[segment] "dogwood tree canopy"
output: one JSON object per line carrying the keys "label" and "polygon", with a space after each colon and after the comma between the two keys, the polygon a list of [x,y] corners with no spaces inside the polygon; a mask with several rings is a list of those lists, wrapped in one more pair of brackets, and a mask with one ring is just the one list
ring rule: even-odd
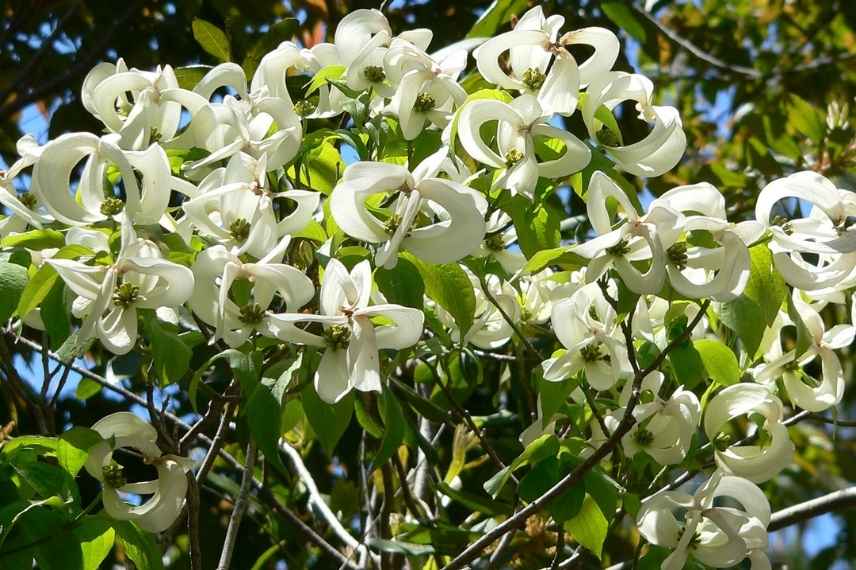
{"label": "dogwood tree canopy", "polygon": [[[55,111],[48,138],[22,133],[0,177],[0,393],[6,416],[0,438],[0,567],[91,568],[120,563],[139,568],[588,568],[770,568],[786,555],[772,546],[770,533],[853,504],[848,415],[856,318],[856,199],[852,69],[829,84],[812,84],[806,97],[787,91],[793,77],[827,73],[853,58],[852,14],[774,5],[674,6],[667,2],[567,4],[495,0],[457,38],[408,3],[334,11],[325,2],[277,8],[275,20],[239,7],[193,8],[177,2],[161,8],[164,23],[193,17],[188,29],[205,61],[134,60],[119,52],[76,61],[86,73],[69,70],[75,93]],[[671,27],[673,21],[702,30],[744,20],[752,9],[773,19],[749,66],[707,51]],[[7,117],[57,91],[30,86],[25,60],[0,100]],[[76,16],[72,5],[30,57],[54,57],[52,43]],[[818,560],[848,559],[851,550],[846,521],[839,541]],[[451,17],[464,9],[441,1],[424,4]],[[723,26],[735,38],[755,36]],[[781,68],[763,58],[776,51]]]}

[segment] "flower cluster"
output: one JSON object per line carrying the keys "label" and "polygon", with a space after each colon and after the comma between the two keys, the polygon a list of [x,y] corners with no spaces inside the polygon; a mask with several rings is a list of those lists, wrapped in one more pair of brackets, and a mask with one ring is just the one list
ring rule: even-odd
{"label": "flower cluster", "polygon": [[[590,454],[630,421],[608,462],[643,456],[660,466],[677,466],[702,449],[712,450],[716,468],[694,495],[666,490],[644,500],[636,518],[644,540],[673,550],[662,568],[682,568],[689,555],[712,567],[728,567],[748,557],[757,570],[768,566],[765,553],[771,506],[758,486],[790,466],[794,450],[785,421],[790,410],[825,411],[842,401],[845,379],[836,351],[853,343],[856,305],[849,295],[856,283],[856,196],[811,171],[768,182],[759,195],[753,219],[729,220],[724,194],[707,182],[675,187],[642,206],[626,176],[659,177],[679,163],[687,143],[676,108],[655,104],[653,83],[642,75],[614,70],[620,41],[606,28],[563,30],[564,17],[546,17],[538,6],[518,18],[512,30],[479,44],[427,53],[432,31],[418,28],[395,36],[381,11],[357,10],[340,21],[333,41],[307,49],[287,41],[263,57],[250,79],[236,63],[214,66],[193,86],[182,85],[170,65],[146,72],[119,62],[98,64],[83,81],[82,104],[104,127],[103,135],[70,132],[40,147],[31,136],[18,141],[19,159],[0,177],[0,201],[8,210],[0,225],[5,252],[25,250],[30,273],[55,270],[79,327],[75,340],[83,351],[95,338],[110,354],[149,353],[148,324],[156,321],[204,336],[210,345],[247,353],[276,346],[319,357],[310,374],[319,399],[334,405],[353,392],[385,392],[390,376],[450,351],[505,355],[505,349],[545,351],[532,371],[538,394],[532,423],[520,437],[525,445],[551,434],[570,438],[571,409],[586,409],[581,431],[582,455]],[[105,439],[90,455],[85,469],[103,483],[106,513],[156,532],[166,530],[182,509],[187,460],[160,453],[154,428],[130,414],[116,414],[92,426]],[[545,204],[572,185],[585,200],[586,224],[573,241],[551,241],[538,217],[554,215]],[[112,457],[114,449],[134,447],[158,470],[159,481],[127,484]],[[649,130],[636,142],[624,142],[614,114],[628,100]],[[680,358],[721,358],[734,374],[688,374]],[[46,329],[38,303],[19,316],[19,326]],[[121,501],[120,493],[154,493],[152,500],[134,508]],[[567,386],[561,403],[541,388]],[[844,314],[844,324],[828,325],[823,313]],[[571,53],[581,44],[592,53],[582,62]],[[740,508],[715,505],[722,496],[739,503]],[[347,146],[359,159],[347,161],[338,153]],[[579,129],[563,127],[579,110]]]}

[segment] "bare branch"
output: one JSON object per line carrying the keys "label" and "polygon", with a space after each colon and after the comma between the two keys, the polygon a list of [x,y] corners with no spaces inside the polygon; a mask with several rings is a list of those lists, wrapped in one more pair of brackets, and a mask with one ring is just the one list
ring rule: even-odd
{"label": "bare branch", "polygon": [[228,570],[231,566],[231,561],[241,522],[248,505],[248,497],[252,483],[256,459],[256,447],[253,441],[250,441],[247,447],[246,460],[246,466],[244,471],[239,493],[236,499],[227,529],[224,544],[218,566],[218,570]]}

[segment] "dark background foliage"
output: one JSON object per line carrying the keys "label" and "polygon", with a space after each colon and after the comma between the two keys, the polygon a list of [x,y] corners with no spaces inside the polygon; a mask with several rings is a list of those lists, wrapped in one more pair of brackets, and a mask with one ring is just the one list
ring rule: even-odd
{"label": "dark background foliage", "polygon": [[[624,45],[618,69],[638,69],[654,80],[658,100],[679,107],[689,142],[684,160],[673,172],[653,181],[630,180],[643,194],[656,195],[677,184],[709,181],[725,192],[733,216],[751,215],[756,194],[770,179],[808,168],[823,172],[843,187],[856,190],[856,114],[856,4],[851,0],[732,0],[656,1],[629,3],[618,1],[554,0],[541,3],[548,14],[564,14],[567,29],[598,25],[617,30]],[[351,9],[379,6],[371,1],[175,0],[5,0],[0,17],[0,153],[8,164],[13,158],[15,140],[31,130],[43,141],[69,131],[99,131],[99,124],[80,106],[80,84],[88,71],[96,62],[123,57],[129,66],[145,69],[168,63],[176,67],[219,63],[194,40],[191,22],[200,17],[225,30],[230,40],[230,58],[251,71],[261,55],[292,35],[306,47],[329,38],[338,21]],[[794,433],[797,441],[815,438],[799,456],[797,475],[767,486],[774,510],[856,480],[856,449],[851,428],[814,425]],[[856,514],[845,513],[775,535],[776,561],[788,561],[790,568],[844,567],[856,558]],[[465,37],[489,2],[448,0],[394,1],[383,8],[395,30],[428,26],[434,31],[433,50]],[[285,559],[291,568],[335,566],[324,558],[308,558],[304,538],[282,518],[255,514],[242,527],[235,567],[248,568],[268,549],[275,547],[271,560]],[[356,474],[360,426],[353,421],[338,446],[338,458],[332,467],[320,447],[311,455],[309,465],[325,493],[332,493],[333,509],[352,514],[360,504]],[[94,388],[85,400],[72,396],[60,399],[58,416],[65,425],[85,425],[126,406]],[[202,523],[204,560],[216,560],[231,504],[220,498],[215,485],[202,491],[205,508]],[[492,412],[491,392],[467,382],[459,394],[474,415]],[[617,530],[604,549],[612,562],[627,558],[627,530]],[[519,425],[510,426],[492,433],[498,449],[513,457]],[[270,472],[268,479],[272,491],[286,503],[296,480]],[[621,129],[631,141],[642,136],[640,124],[627,109],[620,117]],[[537,550],[519,552],[518,562],[521,568],[542,567],[547,559]],[[22,376],[42,373],[38,362],[25,354],[16,362]],[[580,214],[582,202],[571,193],[565,202],[552,197],[568,216]],[[855,391],[850,385],[841,414],[852,412]],[[179,412],[190,412],[188,401],[178,394],[173,400]],[[126,357],[115,364],[134,373],[137,364]],[[508,3],[518,15],[529,6],[525,0]],[[104,355],[92,354],[97,371],[104,372]],[[20,417],[20,432],[33,433],[27,417]],[[200,366],[207,356],[199,351],[190,366]],[[809,549],[812,560],[802,552],[812,542],[823,546]],[[472,476],[489,478],[491,466]],[[850,358],[845,367],[852,378],[853,362]],[[440,445],[450,450],[450,433]],[[136,377],[133,384],[142,392],[142,381]]]}

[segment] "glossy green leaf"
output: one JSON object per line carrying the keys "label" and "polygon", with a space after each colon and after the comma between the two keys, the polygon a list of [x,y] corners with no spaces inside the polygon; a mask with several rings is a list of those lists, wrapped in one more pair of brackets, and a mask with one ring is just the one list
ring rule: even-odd
{"label": "glossy green leaf", "polygon": [[727,386],[740,381],[741,373],[738,361],[733,351],[718,340],[712,339],[698,339],[693,342],[693,346],[699,355],[710,378],[722,386]]}
{"label": "glossy green leaf", "polygon": [[193,37],[202,48],[208,53],[223,63],[231,60],[230,45],[229,39],[224,31],[212,23],[200,18],[195,18],[192,23],[192,27]]}
{"label": "glossy green leaf", "polygon": [[6,262],[0,262],[0,326],[5,325],[6,321],[13,315],[28,282],[28,274],[26,268],[18,264]]}
{"label": "glossy green leaf", "polygon": [[580,545],[587,549],[600,559],[604,542],[606,538],[608,529],[608,522],[593,498],[587,495],[584,500],[580,511],[572,518],[564,523],[564,527]]}

